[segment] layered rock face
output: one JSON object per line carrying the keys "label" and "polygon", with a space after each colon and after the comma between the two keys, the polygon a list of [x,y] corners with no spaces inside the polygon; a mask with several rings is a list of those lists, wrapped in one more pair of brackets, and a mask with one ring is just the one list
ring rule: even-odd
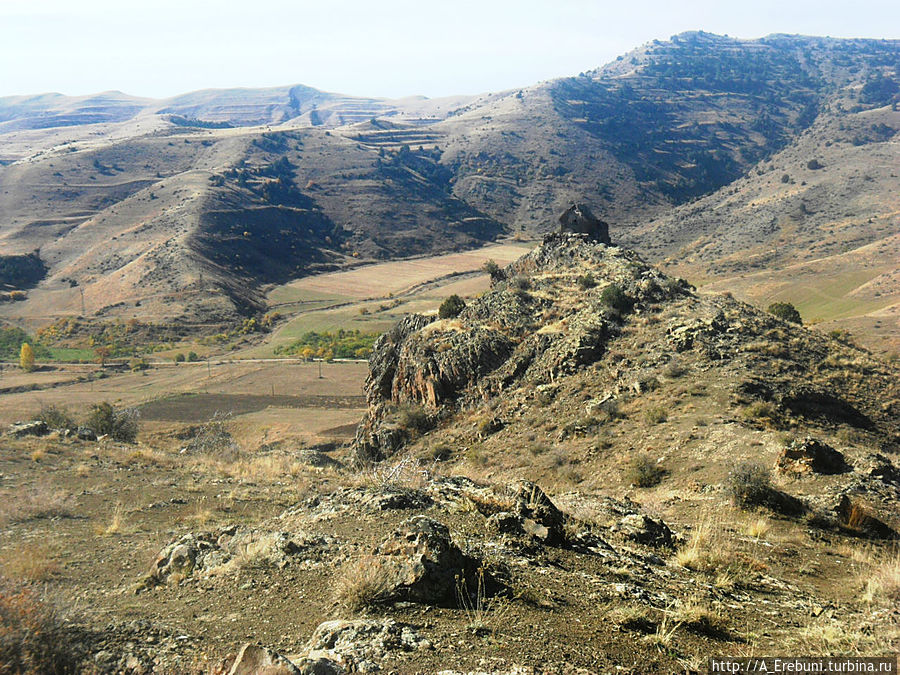
{"label": "layered rock face", "polygon": [[619,332],[624,313],[643,311],[647,306],[691,293],[686,282],[671,279],[644,263],[636,253],[603,243],[595,218],[585,209],[572,208],[572,226],[590,226],[591,232],[563,232],[547,236],[541,245],[509,266],[488,292],[476,299],[455,318],[439,320],[433,316],[409,315],[376,343],[366,386],[369,409],[355,440],[356,457],[362,461],[379,460],[393,453],[404,441],[409,432],[408,407],[416,407],[420,429],[432,426],[452,412],[488,399],[521,382],[547,383],[597,361],[604,354],[606,342]]}

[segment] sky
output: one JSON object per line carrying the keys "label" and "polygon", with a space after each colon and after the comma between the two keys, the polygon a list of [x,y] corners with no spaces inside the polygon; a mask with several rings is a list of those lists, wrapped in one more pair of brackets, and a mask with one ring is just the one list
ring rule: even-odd
{"label": "sky", "polygon": [[666,39],[685,30],[699,30],[751,39],[775,32],[840,37],[900,38],[900,3],[896,0],[741,0],[619,0],[615,2],[580,0],[365,0],[33,0],[0,0],[0,96],[58,92],[74,96],[116,89],[133,95],[162,98],[203,88],[256,87],[303,84],[328,91],[364,96],[399,97],[410,95],[438,96],[490,92],[520,87],[598,67],[652,39]]}

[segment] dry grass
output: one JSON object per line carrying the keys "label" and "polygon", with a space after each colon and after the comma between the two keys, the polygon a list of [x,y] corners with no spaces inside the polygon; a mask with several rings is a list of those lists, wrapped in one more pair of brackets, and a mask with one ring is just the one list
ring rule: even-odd
{"label": "dry grass", "polygon": [[692,532],[687,543],[676,552],[675,559],[678,564],[688,569],[705,572],[716,572],[734,562],[733,556],[729,551],[731,547],[722,522],[708,518],[698,524]]}
{"label": "dry grass", "polygon": [[900,554],[894,554],[893,556],[876,564],[874,568],[870,570],[865,581],[865,588],[862,598],[866,603],[881,604],[890,604],[900,601]]}
{"label": "dry grass", "polygon": [[743,531],[744,534],[757,540],[765,537],[771,529],[772,525],[771,521],[764,517],[760,517],[745,524]]}
{"label": "dry grass", "polygon": [[39,674],[46,673],[75,673],[77,659],[75,651],[79,642],[67,633],[61,612],[43,600],[31,586],[0,576],[0,672],[7,673]]}
{"label": "dry grass", "polygon": [[121,534],[125,531],[126,523],[126,512],[124,507],[120,501],[114,508],[109,524],[104,527],[98,527],[96,531],[99,536],[111,536],[115,534]]}
{"label": "dry grass", "polygon": [[73,500],[72,496],[64,492],[54,490],[45,486],[39,486],[13,498],[9,495],[0,495],[0,525],[12,523],[19,523],[37,519],[52,519],[73,516]]}
{"label": "dry grass", "polygon": [[35,545],[27,544],[5,552],[0,562],[0,570],[4,576],[18,580],[30,582],[45,582],[56,576],[60,571],[60,566],[48,553],[46,549]]}
{"label": "dry grass", "polygon": [[344,565],[337,574],[333,584],[333,599],[335,604],[350,611],[356,612],[389,600],[394,586],[394,569],[385,561],[374,556],[364,556]]}

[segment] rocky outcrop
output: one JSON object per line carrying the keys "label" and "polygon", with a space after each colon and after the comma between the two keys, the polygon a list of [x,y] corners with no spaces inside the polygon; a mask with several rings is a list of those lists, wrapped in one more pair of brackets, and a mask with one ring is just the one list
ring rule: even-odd
{"label": "rocky outcrop", "polygon": [[[357,432],[354,448],[358,462],[380,461],[395,452],[415,434],[397,418],[403,405],[417,406],[432,426],[460,409],[480,404],[522,382],[545,384],[597,362],[605,354],[608,342],[619,333],[626,313],[646,311],[649,306],[689,294],[688,284],[669,278],[642,262],[633,252],[604,245],[588,234],[550,234],[538,247],[506,268],[502,278],[486,293],[473,301],[455,318],[442,320],[416,315],[406,317],[375,343],[366,386],[368,412]],[[614,287],[615,294],[628,300],[620,307],[609,299],[608,287]]]}
{"label": "rocky outcrop", "polygon": [[611,244],[608,224],[596,218],[587,206],[583,204],[573,204],[559,217],[560,233],[567,234],[580,234],[587,235],[591,240],[606,244]]}
{"label": "rocky outcrop", "polygon": [[810,437],[801,440],[795,439],[790,445],[783,450],[776,461],[776,469],[782,473],[800,475],[813,473],[824,474],[834,474],[846,472],[850,469],[842,454],[830,446]]}

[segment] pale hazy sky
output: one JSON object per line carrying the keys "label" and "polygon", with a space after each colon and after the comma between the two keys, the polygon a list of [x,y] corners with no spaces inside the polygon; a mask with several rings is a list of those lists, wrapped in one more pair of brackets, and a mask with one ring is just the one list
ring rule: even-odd
{"label": "pale hazy sky", "polygon": [[581,0],[446,0],[438,3],[425,0],[239,0],[0,0],[0,96],[54,91],[74,95],[117,89],[136,95],[162,97],[208,87],[257,87],[300,83],[330,91],[370,96],[441,95],[498,91],[591,69],[651,39],[665,39],[681,31],[698,29],[750,39],[775,32],[844,37],[900,38],[900,0],[701,0],[693,3],[670,0],[617,0],[613,2]]}

